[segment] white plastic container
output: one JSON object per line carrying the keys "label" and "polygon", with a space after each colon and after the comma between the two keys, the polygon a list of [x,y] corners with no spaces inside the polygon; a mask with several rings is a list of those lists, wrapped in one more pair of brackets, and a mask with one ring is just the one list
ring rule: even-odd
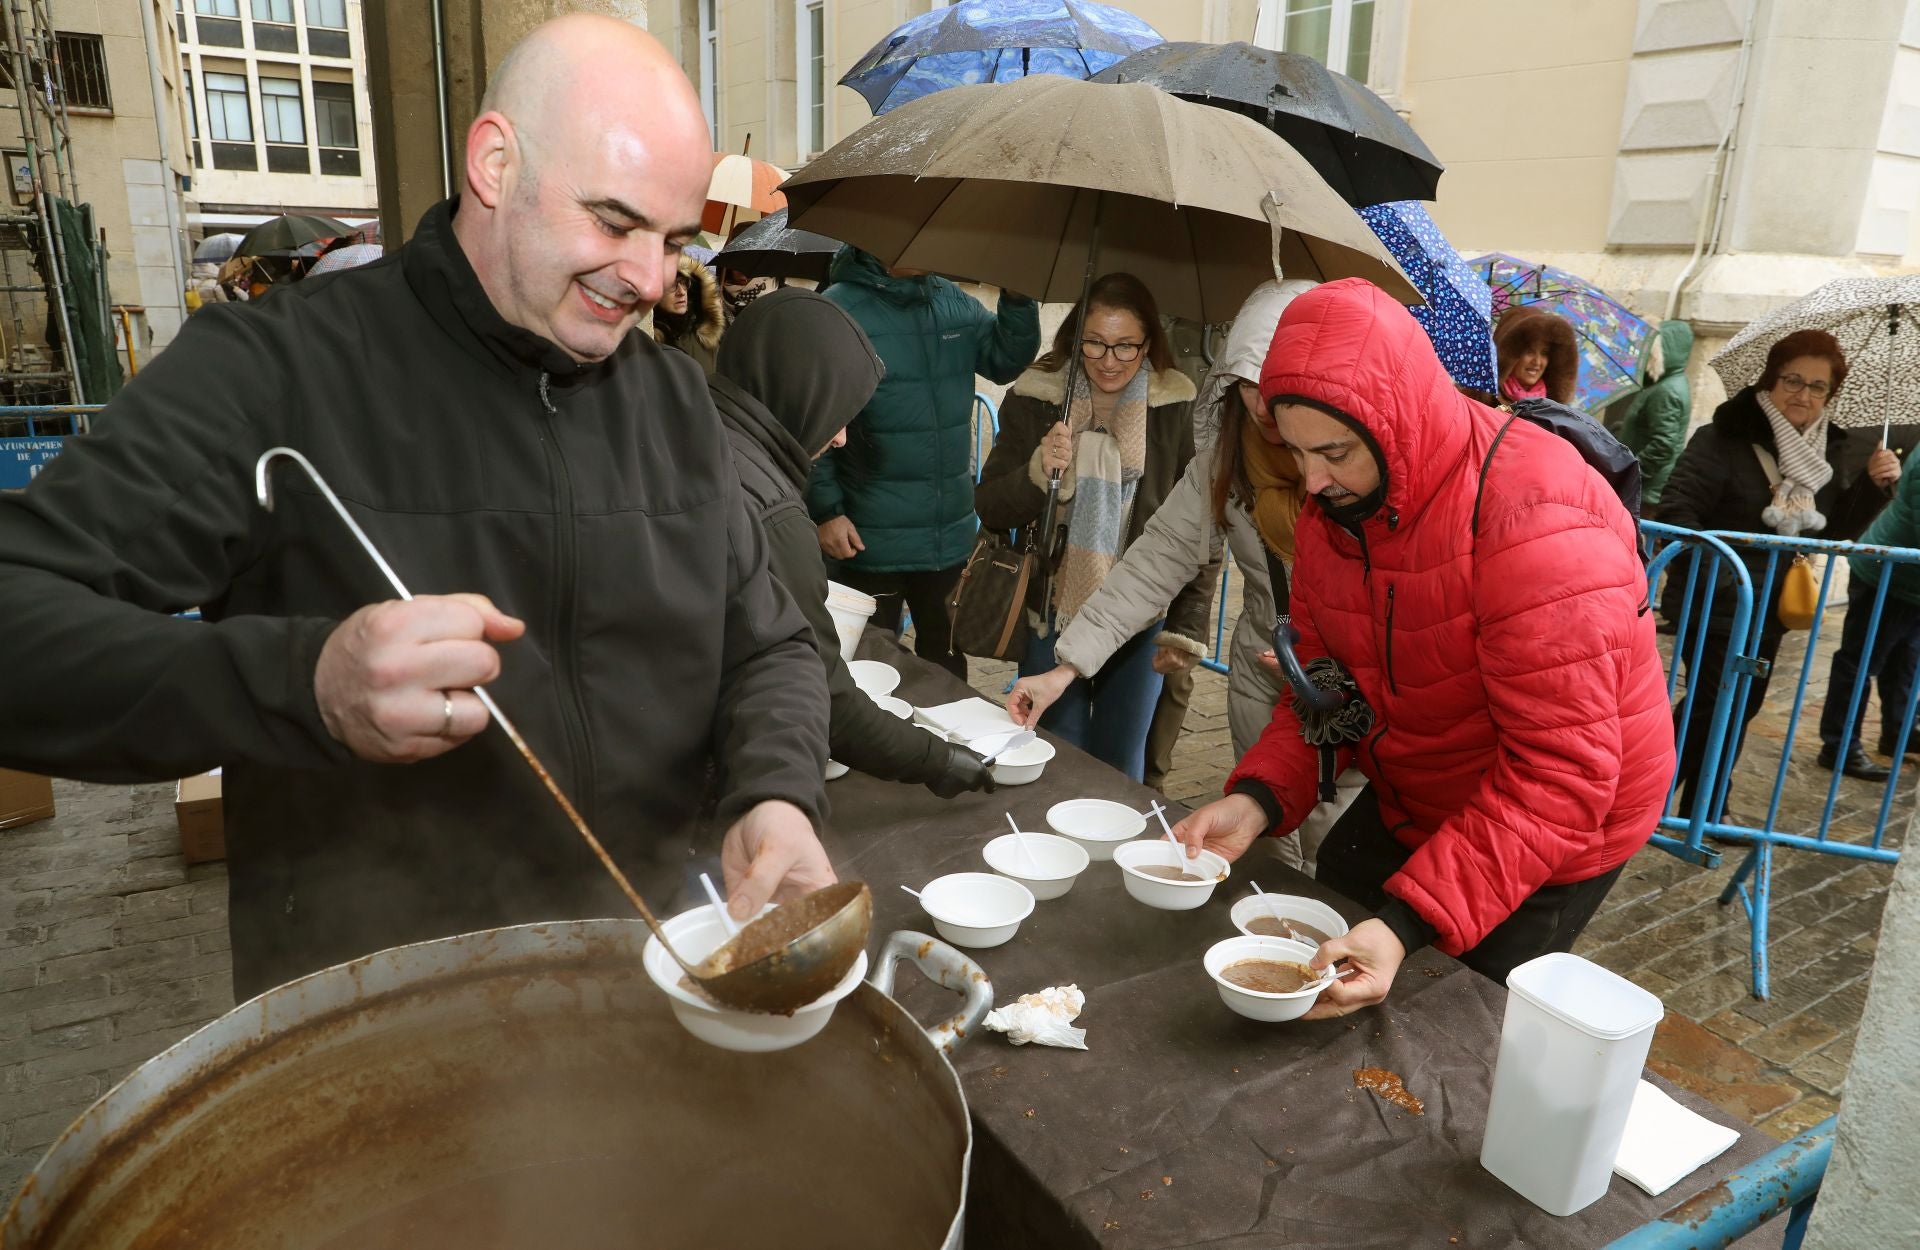
{"label": "white plastic container", "polygon": [[1635,1091],[1663,1006],[1655,995],[1607,970],[1571,953],[1550,953],[1514,968],[1507,978],[1509,991],[1481,1155],[1481,1165],[1512,1189],[1551,1215],[1566,1217],[1606,1194]]}
{"label": "white plastic container", "polygon": [[877,600],[857,590],[829,580],[826,606],[836,625],[842,659],[850,663],[854,660],[857,646],[867,622],[877,609]]}
{"label": "white plastic container", "polygon": [[931,917],[940,936],[952,944],[973,949],[992,948],[1013,939],[1020,924],[1035,908],[1035,898],[1020,882],[989,873],[965,872],[942,876],[929,883],[920,893],[922,907]]}
{"label": "white plastic container", "polygon": [[995,872],[1021,884],[1038,900],[1048,900],[1068,894],[1077,877],[1089,864],[1090,858],[1085,850],[1071,840],[1049,833],[1028,833],[1023,837],[1009,832],[992,839],[983,849],[983,857]]}

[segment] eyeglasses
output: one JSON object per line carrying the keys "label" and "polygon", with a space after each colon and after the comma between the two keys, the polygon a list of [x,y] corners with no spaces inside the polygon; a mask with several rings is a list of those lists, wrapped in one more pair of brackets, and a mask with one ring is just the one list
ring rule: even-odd
{"label": "eyeglasses", "polygon": [[1777,380],[1787,393],[1796,394],[1804,390],[1817,399],[1823,399],[1829,395],[1831,388],[1828,383],[1821,381],[1810,382],[1796,374],[1781,374]]}
{"label": "eyeglasses", "polygon": [[1145,342],[1133,342],[1107,343],[1094,339],[1083,339],[1080,344],[1081,353],[1084,359],[1099,360],[1111,353],[1115,360],[1122,363],[1130,363],[1139,358]]}

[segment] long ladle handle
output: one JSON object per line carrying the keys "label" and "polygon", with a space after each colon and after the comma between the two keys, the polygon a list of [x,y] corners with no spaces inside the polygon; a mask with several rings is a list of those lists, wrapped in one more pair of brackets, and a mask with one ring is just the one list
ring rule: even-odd
{"label": "long ladle handle", "polygon": [[[694,968],[681,957],[646,904],[516,728],[483,686],[470,688],[495,722],[501,727],[606,870],[674,960],[688,975],[698,976]],[[270,473],[275,460],[290,460],[301,468],[352,534],[363,551],[372,560],[400,599],[410,601],[415,598],[312,463],[300,451],[282,446],[266,450],[256,462],[256,499],[269,512],[275,510]]]}

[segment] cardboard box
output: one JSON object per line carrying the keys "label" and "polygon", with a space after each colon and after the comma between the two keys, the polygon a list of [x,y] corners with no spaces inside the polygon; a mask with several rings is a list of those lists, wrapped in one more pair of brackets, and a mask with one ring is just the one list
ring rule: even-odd
{"label": "cardboard box", "polygon": [[51,779],[45,776],[0,769],[0,830],[54,817],[55,809]]}
{"label": "cardboard box", "polygon": [[190,864],[222,860],[225,856],[221,769],[216,770],[184,779],[177,784],[175,807],[180,834],[182,856]]}

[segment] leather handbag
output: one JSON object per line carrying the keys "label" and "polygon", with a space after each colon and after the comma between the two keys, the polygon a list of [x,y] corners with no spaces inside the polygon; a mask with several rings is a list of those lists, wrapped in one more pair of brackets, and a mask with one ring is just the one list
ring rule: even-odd
{"label": "leather handbag", "polygon": [[985,659],[1018,660],[1024,653],[1030,631],[1026,616],[1030,590],[1039,572],[1040,559],[1034,548],[1033,526],[1028,526],[1024,543],[1016,547],[1008,535],[982,528],[947,603],[951,632],[950,649],[957,653]]}
{"label": "leather handbag", "polygon": [[[1795,555],[1782,576],[1775,610],[1778,621],[1788,631],[1803,631],[1811,629],[1817,615],[1819,592],[1818,582],[1806,555]],[[1777,491],[1782,479],[1775,457],[1756,444],[1754,450],[1771,486]]]}

